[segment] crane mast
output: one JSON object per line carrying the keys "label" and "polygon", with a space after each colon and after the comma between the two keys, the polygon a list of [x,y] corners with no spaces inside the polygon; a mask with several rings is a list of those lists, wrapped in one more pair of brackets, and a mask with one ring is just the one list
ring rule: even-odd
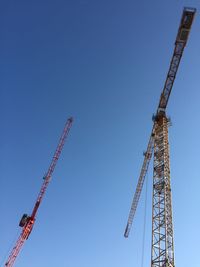
{"label": "crane mast", "polygon": [[138,204],[145,178],[152,155],[154,155],[153,164],[153,182],[152,225],[152,239],[151,262],[151,267],[174,267],[174,250],[173,233],[172,210],[171,188],[170,175],[169,149],[168,134],[169,119],[168,119],[165,112],[173,85],[185,46],[186,46],[188,38],[196,11],[194,8],[184,8],[175,43],[175,46],[169,69],[162,93],[161,94],[156,114],[153,118],[153,128],[150,137],[146,152],[144,154],[144,160],[133,199],[127,223],[124,234],[126,238],[129,236],[130,231]]}
{"label": "crane mast", "polygon": [[63,148],[64,144],[69,132],[72,125],[73,119],[71,116],[67,121],[61,136],[57,147],[51,162],[47,172],[45,176],[43,178],[44,180],[39,193],[32,212],[30,217],[26,214],[23,215],[21,220],[19,224],[22,228],[22,231],[15,245],[10,254],[6,263],[5,262],[5,267],[9,267],[13,266],[14,263],[24,243],[28,238],[31,232],[34,225],[37,212],[39,207],[41,203],[47,188],[54,170]]}

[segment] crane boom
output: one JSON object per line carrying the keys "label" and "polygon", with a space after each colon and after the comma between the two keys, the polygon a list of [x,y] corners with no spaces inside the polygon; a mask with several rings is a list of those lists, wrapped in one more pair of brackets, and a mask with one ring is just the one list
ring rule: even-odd
{"label": "crane boom", "polygon": [[158,108],[158,112],[161,110],[165,110],[168,102],[173,85],[181,59],[184,49],[185,45],[186,46],[189,35],[193,21],[196,10],[197,9],[191,8],[184,8],[181,20],[176,39],[175,44],[174,52],[171,61],[169,69],[167,76],[162,93],[161,94]]}
{"label": "crane boom", "polygon": [[[161,94],[159,104],[157,110],[157,114],[162,111],[165,111],[170,95],[173,85],[177,72],[181,59],[184,49],[187,43],[188,38],[194,17],[196,9],[192,8],[184,8],[180,24],[176,38],[174,50],[169,69],[162,93]],[[149,163],[151,159],[154,142],[154,134],[155,122],[153,127],[145,155],[142,167],[138,181],[135,193],[133,199],[127,223],[124,234],[124,237],[128,238],[132,224],[137,207],[142,189],[147,171],[148,169]]]}
{"label": "crane boom", "polygon": [[127,238],[129,234],[132,224],[135,213],[137,208],[138,202],[140,197],[144,182],[145,178],[148,168],[152,156],[153,144],[153,133],[150,137],[149,142],[147,147],[147,151],[144,154],[144,159],[140,174],[137,185],[136,189],[132,203],[129,215],[128,220],[125,231],[124,236]]}
{"label": "crane boom", "polygon": [[29,236],[31,232],[34,225],[36,214],[47,188],[54,170],[62,150],[65,142],[65,140],[68,135],[70,129],[72,125],[73,119],[71,116],[67,121],[66,123],[55,152],[50,165],[46,174],[35,204],[33,210],[30,217],[26,214],[23,215],[21,220],[19,224],[23,228],[21,233],[15,245],[10,254],[6,263],[5,262],[5,267],[9,267],[13,266],[14,262],[20,251],[24,243]]}

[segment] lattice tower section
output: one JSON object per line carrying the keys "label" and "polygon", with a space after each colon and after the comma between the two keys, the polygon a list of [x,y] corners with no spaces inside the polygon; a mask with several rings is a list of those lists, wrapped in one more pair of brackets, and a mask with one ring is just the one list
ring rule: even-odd
{"label": "lattice tower section", "polygon": [[172,212],[171,185],[170,187],[170,172],[169,151],[168,132],[169,120],[166,116],[164,112],[160,112],[155,118],[154,137],[154,160],[153,183],[153,198],[152,221],[152,248],[151,263],[151,267],[174,267],[174,252],[173,235]]}

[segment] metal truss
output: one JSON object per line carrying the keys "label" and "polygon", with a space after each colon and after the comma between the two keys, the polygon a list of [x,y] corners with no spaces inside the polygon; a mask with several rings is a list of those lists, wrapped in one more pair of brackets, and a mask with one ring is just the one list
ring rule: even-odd
{"label": "metal truss", "polygon": [[168,138],[168,127],[169,121],[166,116],[164,112],[160,112],[155,118],[154,139],[154,163],[153,186],[153,199],[152,222],[152,248],[151,263],[151,267],[174,267],[174,253],[173,234],[171,194],[170,177],[169,147]]}
{"label": "metal truss", "polygon": [[[196,9],[192,8],[184,8],[180,24],[176,38],[174,50],[167,76],[160,98],[159,103],[156,114],[158,115],[161,112],[165,112],[167,105],[171,92],[176,76],[185,46],[186,46],[190,31],[193,21],[195,15]],[[153,138],[152,136],[154,132],[155,124],[153,127],[149,140],[146,152],[144,154],[144,159],[142,167],[140,173],[135,193],[133,198],[131,207],[127,223],[124,234],[126,238],[129,236],[130,231],[136,211],[139,200],[143,186],[145,178],[151,158],[153,147]]]}

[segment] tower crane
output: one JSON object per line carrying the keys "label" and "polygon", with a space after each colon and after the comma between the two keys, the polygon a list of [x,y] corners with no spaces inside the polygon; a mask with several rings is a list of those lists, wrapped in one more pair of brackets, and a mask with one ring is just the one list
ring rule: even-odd
{"label": "tower crane", "polygon": [[174,250],[173,233],[172,210],[170,171],[169,153],[168,132],[169,120],[166,115],[166,110],[168,102],[182,56],[184,49],[186,45],[196,11],[196,8],[184,8],[180,24],[175,42],[175,46],[169,69],[162,93],[161,94],[158,106],[156,113],[153,117],[153,125],[146,151],[144,154],[144,159],[132,203],[124,235],[127,239],[129,235],[139,200],[150,161],[153,153],[153,182],[152,215],[152,233],[151,256],[151,267],[174,267]]}
{"label": "tower crane", "polygon": [[57,147],[47,172],[43,178],[44,180],[39,193],[36,201],[34,207],[30,216],[26,214],[23,215],[19,223],[19,226],[23,228],[22,229],[21,233],[16,243],[9,256],[7,261],[4,266],[9,267],[13,266],[14,263],[24,243],[28,238],[33,228],[35,221],[37,212],[45,193],[51,178],[56,165],[64,145],[64,144],[69,132],[72,125],[73,119],[71,116],[67,121],[61,136]]}

